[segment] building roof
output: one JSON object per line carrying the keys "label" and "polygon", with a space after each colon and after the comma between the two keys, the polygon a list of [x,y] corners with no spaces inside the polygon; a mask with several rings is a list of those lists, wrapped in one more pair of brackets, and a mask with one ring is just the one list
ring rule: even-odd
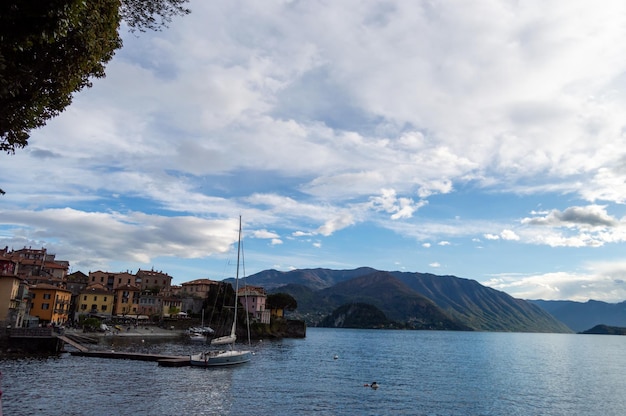
{"label": "building roof", "polygon": [[29,291],[42,290],[55,290],[60,291],[67,292],[71,293],[71,291],[60,287],[44,283],[39,283],[41,284],[32,285],[29,287]]}
{"label": "building roof", "polygon": [[205,284],[203,285],[217,284],[218,282],[213,280],[207,279],[197,279],[192,281],[183,283],[181,284],[182,286],[191,285],[198,285]]}

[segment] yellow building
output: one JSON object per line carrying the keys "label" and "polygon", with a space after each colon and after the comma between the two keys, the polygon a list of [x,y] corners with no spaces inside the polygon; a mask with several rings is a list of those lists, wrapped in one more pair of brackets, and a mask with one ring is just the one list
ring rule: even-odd
{"label": "yellow building", "polygon": [[78,315],[84,315],[89,314],[96,315],[101,318],[110,318],[113,313],[114,299],[114,295],[103,285],[98,283],[96,284],[91,284],[81,291],[77,298],[76,310]]}
{"label": "yellow building", "polygon": [[64,324],[68,319],[68,317],[72,293],[68,290],[48,284],[38,284],[30,287],[29,290],[31,294],[31,302],[30,315],[39,318],[40,324]]}
{"label": "yellow building", "polygon": [[139,307],[139,301],[141,289],[138,287],[130,284],[126,284],[118,287],[114,290],[115,294],[115,301],[113,313],[117,316],[138,315]]}

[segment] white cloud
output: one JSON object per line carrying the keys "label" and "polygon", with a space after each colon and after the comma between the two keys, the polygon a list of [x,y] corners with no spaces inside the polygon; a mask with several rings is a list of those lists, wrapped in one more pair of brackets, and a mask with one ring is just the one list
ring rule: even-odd
{"label": "white cloud", "polygon": [[503,230],[500,235],[501,236],[503,240],[515,241],[520,240],[520,238],[514,231],[506,229],[507,230]]}
{"label": "white cloud", "polygon": [[610,262],[606,263],[596,263],[588,264],[587,270],[580,272],[559,272],[543,273],[521,276],[515,273],[499,275],[481,283],[496,289],[504,291],[517,298],[528,299],[561,300],[566,299],[583,302],[591,299],[614,303],[623,301],[626,297],[626,264],[622,262]]}
{"label": "white cloud", "polygon": [[250,233],[253,238],[266,239],[278,239],[279,237],[278,233],[268,231],[268,230],[263,229],[261,230],[256,230],[251,233]]}

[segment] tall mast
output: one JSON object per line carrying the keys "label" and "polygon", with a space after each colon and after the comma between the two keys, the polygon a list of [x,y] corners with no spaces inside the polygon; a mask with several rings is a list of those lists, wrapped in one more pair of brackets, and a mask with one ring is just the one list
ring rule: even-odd
{"label": "tall mast", "polygon": [[241,214],[239,217],[238,246],[237,244],[237,261],[236,274],[235,297],[234,318],[231,333],[233,335],[235,335],[236,324],[237,320],[238,294],[238,290],[239,284],[238,286],[239,273],[240,263],[241,241],[241,235],[242,231],[241,220]]}

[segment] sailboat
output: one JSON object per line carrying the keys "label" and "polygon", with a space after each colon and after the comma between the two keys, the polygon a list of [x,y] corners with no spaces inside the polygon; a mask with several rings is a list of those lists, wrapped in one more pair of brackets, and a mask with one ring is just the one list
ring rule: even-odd
{"label": "sailboat", "polygon": [[209,367],[233,365],[245,363],[251,360],[252,356],[252,352],[248,350],[235,350],[237,319],[238,297],[238,289],[241,249],[241,240],[242,228],[240,215],[239,220],[239,227],[237,253],[237,264],[235,284],[235,301],[233,321],[230,334],[226,336],[216,338],[211,341],[211,345],[230,345],[230,349],[226,350],[210,350],[190,355],[190,362],[191,366]]}
{"label": "sailboat", "polygon": [[207,342],[214,333],[214,331],[212,328],[204,326],[204,309],[202,309],[202,322],[201,327],[192,327],[188,329],[189,340],[193,342]]}

